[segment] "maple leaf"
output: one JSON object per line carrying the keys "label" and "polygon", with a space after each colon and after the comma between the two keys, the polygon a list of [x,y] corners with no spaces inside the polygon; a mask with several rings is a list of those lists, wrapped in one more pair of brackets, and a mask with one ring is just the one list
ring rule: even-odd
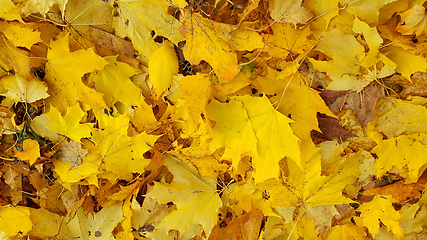
{"label": "maple leaf", "polygon": [[[260,98],[247,96],[241,97],[235,97],[227,103],[222,104],[213,100],[207,107],[207,111],[208,117],[216,122],[212,130],[213,139],[210,147],[213,151],[221,147],[225,147],[225,152],[223,158],[233,159],[233,165],[237,166],[238,161],[243,154],[249,154],[253,156],[253,165],[255,169],[254,179],[258,182],[260,182],[271,177],[278,177],[279,168],[278,161],[287,156],[299,163],[299,152],[298,139],[293,133],[289,125],[291,120],[274,109],[271,105],[270,101],[264,96]],[[241,139],[245,139],[246,144],[241,144]],[[282,141],[285,135],[286,141]]]}
{"label": "maple leaf", "polygon": [[259,230],[263,216],[262,211],[253,209],[249,212],[232,220],[225,228],[222,228],[218,225],[216,225],[211,234],[208,238],[217,240],[228,239],[236,240],[245,239],[258,239]]}
{"label": "maple leaf", "polygon": [[32,229],[32,223],[30,217],[30,210],[28,207],[18,206],[14,207],[10,206],[3,206],[0,209],[0,230],[6,234],[6,237],[10,237],[20,232],[24,235]]}
{"label": "maple leaf", "polygon": [[231,25],[215,22],[208,19],[204,18],[198,13],[187,14],[185,21],[180,30],[182,35],[188,39],[184,48],[184,57],[193,64],[197,64],[201,61],[204,60],[210,64],[218,77],[220,83],[227,82],[234,78],[239,72],[237,61],[237,57],[229,43],[231,33],[235,28]]}
{"label": "maple leaf", "polygon": [[419,105],[416,101],[403,101],[399,99],[391,99],[392,103],[394,102],[393,106],[388,112],[381,116],[378,120],[378,124],[375,129],[385,134],[389,138],[402,135],[403,134],[426,133],[427,131],[426,119],[427,115],[427,109],[423,106]]}
{"label": "maple leaf", "polygon": [[22,7],[22,13],[26,16],[27,16],[34,13],[38,13],[42,15],[43,16],[45,16],[48,11],[55,5],[58,5],[63,15],[65,9],[66,3],[67,5],[68,0],[50,0],[46,1],[42,0],[30,0],[24,3],[26,4]]}
{"label": "maple leaf", "polygon": [[412,74],[419,71],[423,71],[423,72],[427,71],[427,61],[424,57],[416,55],[402,49],[403,48],[392,46],[384,48],[383,52],[385,52],[388,58],[397,64],[396,71],[400,73],[410,81]]}
{"label": "maple leaf", "polygon": [[0,4],[2,7],[0,11],[0,18],[2,18],[9,21],[18,20],[18,21],[23,22],[22,17],[21,19],[19,8],[15,6],[13,2],[10,0],[0,0]]}
{"label": "maple leaf", "polygon": [[11,118],[12,118],[13,114],[9,109],[4,107],[0,107],[0,137],[4,134],[14,134],[15,132],[9,130],[13,130],[14,128],[14,124]]}
{"label": "maple leaf", "polygon": [[85,50],[80,50],[73,52],[69,52],[68,41],[68,35],[66,35],[56,40],[58,41],[51,42],[51,48],[47,54],[48,63],[46,65],[46,82],[51,92],[51,96],[56,99],[50,99],[61,113],[65,113],[67,106],[73,106],[79,101],[86,103],[95,111],[107,107],[101,94],[90,88],[83,83],[81,78],[84,74],[103,69],[103,67],[109,63],[101,57],[95,54],[92,48]]}
{"label": "maple leaf", "polygon": [[135,127],[141,132],[142,132],[148,129],[154,129],[160,125],[160,124],[156,119],[152,111],[152,107],[148,105],[143,98],[140,98],[140,103],[136,105],[136,109],[135,110],[134,115],[130,116],[130,120]]}
{"label": "maple leaf", "polygon": [[301,54],[308,50],[312,48],[315,42],[309,39],[309,36],[313,33],[306,28],[301,29],[297,29],[293,28],[290,24],[283,23],[279,23],[271,26],[272,32],[275,33],[270,36],[267,44],[275,46],[280,49],[268,49],[267,51],[273,56],[279,56],[284,55],[283,58],[286,58],[290,54]]}
{"label": "maple leaf", "polygon": [[211,88],[210,90],[212,76],[204,74],[198,74],[194,76],[188,76],[180,80],[178,83],[183,94],[178,100],[176,107],[176,112],[172,117],[173,121],[177,121],[176,125],[182,128],[183,136],[199,136],[206,133],[206,126],[205,122],[202,118],[202,116],[206,116],[206,106],[210,97]]}
{"label": "maple leaf", "polygon": [[64,135],[77,142],[80,142],[81,138],[90,137],[91,128],[90,128],[92,124],[87,123],[81,124],[79,123],[82,119],[85,114],[81,109],[79,105],[77,104],[71,107],[68,107],[66,113],[64,117],[62,117],[58,109],[52,106],[51,107],[49,112],[44,115],[49,119],[51,124],[45,127],[59,134]]}
{"label": "maple leaf", "polygon": [[[147,160],[144,159],[142,155],[153,146],[158,137],[144,133],[130,137],[127,136],[127,130],[129,126],[129,117],[125,115],[121,115],[117,117],[109,116],[103,113],[98,114],[98,118],[101,129],[93,129],[92,134],[93,142],[95,143],[96,151],[100,156],[98,157],[94,157],[94,159],[101,159],[105,164],[105,169],[117,175],[121,179],[125,179],[129,181],[133,179],[132,173],[137,172],[142,172],[148,164]],[[123,159],[128,159],[127,163],[123,165]]]}
{"label": "maple leaf", "polygon": [[22,160],[29,160],[31,166],[32,165],[36,162],[36,161],[39,156],[40,158],[40,153],[39,144],[37,141],[30,139],[26,139],[23,143],[23,151],[17,152],[16,151],[15,157],[16,157]]}
{"label": "maple leaf", "polygon": [[379,232],[380,220],[392,233],[402,236],[402,229],[399,222],[402,217],[400,213],[395,210],[392,205],[393,201],[391,196],[384,196],[376,195],[373,200],[367,203],[363,203],[358,209],[363,215],[362,219],[363,223],[369,230],[371,234],[376,234]]}
{"label": "maple leaf", "polygon": [[370,83],[370,81],[363,81],[358,79],[358,75],[360,75],[360,62],[365,56],[365,51],[363,47],[356,39],[353,35],[344,33],[338,29],[335,28],[323,34],[325,40],[321,40],[317,45],[316,50],[321,51],[334,59],[330,61],[318,61],[310,58],[310,61],[316,69],[326,72],[333,81],[328,85],[328,90],[342,91],[345,90],[354,90],[361,91],[364,87]]}
{"label": "maple leaf", "polygon": [[81,238],[87,240],[102,238],[102,239],[111,240],[115,239],[112,232],[116,225],[123,219],[122,202],[116,202],[111,205],[102,209],[102,210],[96,213],[91,213],[79,208],[75,218],[73,219],[61,229],[61,235],[71,239],[77,238]]}
{"label": "maple leaf", "polygon": [[43,61],[39,58],[32,58],[33,54],[25,50],[14,47],[12,43],[6,38],[2,36],[0,39],[0,69],[4,69],[4,71],[15,71],[15,73],[23,76],[24,77],[29,79],[34,78],[30,69],[40,67]]}
{"label": "maple leaf", "polygon": [[320,149],[316,148],[312,142],[304,141],[301,148],[301,168],[293,162],[288,160],[289,176],[284,178],[285,185],[280,184],[274,178],[257,185],[257,189],[267,189],[271,197],[269,202],[274,206],[281,206],[286,207],[304,204],[312,207],[319,206],[336,205],[354,202],[350,199],[342,196],[342,189],[348,184],[353,183],[359,174],[359,162],[358,155],[354,154],[341,162],[337,167],[334,174],[327,176],[321,176],[321,172],[320,157],[321,159]]}
{"label": "maple leaf", "polygon": [[0,24],[0,30],[7,39],[9,39],[13,46],[18,47],[24,47],[31,50],[31,46],[39,42],[42,42],[42,39],[40,37],[41,32],[36,29],[36,25],[28,24],[24,24],[17,22],[8,22],[2,21]]}
{"label": "maple leaf", "polygon": [[155,183],[154,188],[148,191],[147,196],[153,198],[160,203],[164,204],[172,201],[177,206],[176,210],[166,216],[159,225],[159,228],[176,229],[183,233],[188,228],[194,224],[201,224],[208,237],[213,227],[217,221],[218,208],[222,206],[221,200],[217,192],[215,181],[209,178],[200,176],[195,168],[190,164],[184,163],[170,155],[164,155],[164,164],[173,175],[174,179],[170,184],[166,183]]}
{"label": "maple leaf", "polygon": [[288,0],[284,1],[278,0],[269,0],[269,7],[271,18],[276,21],[283,22],[290,22],[294,24],[301,23],[305,23],[313,16],[309,10],[301,6],[303,0]]}
{"label": "maple leaf", "polygon": [[411,35],[415,34],[416,38],[417,37],[425,32],[425,27],[427,18],[425,17],[424,10],[425,10],[423,6],[418,4],[415,4],[412,8],[400,14],[401,18],[401,24],[395,29],[400,32],[404,35]]}
{"label": "maple leaf", "polygon": [[[148,0],[141,0],[137,1],[131,0],[120,0],[115,2],[117,6],[118,17],[114,18],[114,22],[113,26],[116,32],[119,37],[129,37],[132,41],[135,49],[147,59],[151,57],[158,48],[153,39],[157,36],[162,36],[168,38],[173,43],[177,44],[179,41],[184,40],[181,35],[177,31],[181,24],[172,16],[168,14],[167,10],[169,6],[168,1]],[[150,35],[152,31],[156,31],[154,36]],[[149,62],[146,59],[145,62]]]}
{"label": "maple leaf", "polygon": [[[212,130],[212,141],[210,144],[210,149],[215,150],[222,147],[225,147],[225,151],[222,158],[228,159],[226,158],[232,159],[234,168],[238,166],[237,165],[240,160],[242,154],[248,154],[252,152],[256,155],[257,141],[253,127],[246,110],[245,110],[241,101],[231,101],[224,104],[214,100],[207,106],[207,117],[215,122],[215,125]],[[245,144],[241,144],[241,139],[245,139]]]}
{"label": "maple leaf", "polygon": [[361,1],[356,1],[348,3],[346,10],[353,14],[357,16],[362,20],[369,24],[371,24],[376,25],[378,22],[379,10],[384,6],[387,4],[397,1],[398,0],[383,0],[375,1],[363,0],[359,0]]}
{"label": "maple leaf", "polygon": [[416,233],[422,231],[423,231],[422,224],[423,224],[423,220],[427,217],[427,209],[425,206],[421,206],[420,203],[415,203],[417,204],[403,206],[399,211],[399,212],[402,216],[402,218],[399,223],[403,230],[403,234],[408,235],[412,233]]}
{"label": "maple leaf", "polygon": [[354,224],[350,223],[343,225],[337,225],[331,228],[331,232],[330,230],[325,237],[326,240],[343,239],[361,239],[365,240],[369,239],[364,228],[361,228]]}
{"label": "maple leaf", "polygon": [[88,1],[68,0],[63,17],[68,24],[72,25],[73,29],[80,32],[87,26],[91,25],[95,27],[109,32],[113,32],[113,16],[112,14],[114,1],[92,0]]}
{"label": "maple leaf", "polygon": [[128,106],[131,105],[139,105],[141,96],[141,91],[135,84],[131,82],[130,77],[136,75],[137,71],[132,67],[124,63],[120,62],[116,60],[117,56],[109,56],[104,58],[109,64],[102,69],[91,73],[89,81],[95,83],[95,88],[98,92],[103,94],[106,104],[111,107],[118,101],[122,102]]}
{"label": "maple leaf", "polygon": [[[47,0],[10,1],[0,0],[0,128],[2,132],[0,178],[0,238],[51,239],[132,239],[136,236],[154,239],[232,238],[289,239],[362,239],[425,238],[424,224],[427,213],[425,188],[426,164],[423,155],[427,138],[425,85],[427,67],[423,1],[393,0],[308,0],[192,1],[180,0]],[[329,111],[316,89],[349,90],[328,102]],[[322,130],[327,141],[315,146],[313,142],[324,141],[310,134],[312,130]],[[29,134],[58,144],[40,146]],[[383,95],[396,94],[405,99],[380,99]],[[16,136],[25,151],[15,151]],[[381,196],[391,191],[394,198]],[[370,203],[367,195],[377,194]],[[331,92],[323,91],[321,95],[326,98]],[[329,131],[330,126],[340,132]],[[24,161],[10,161],[13,157]],[[349,205],[354,200],[359,206]]]}
{"label": "maple leaf", "polygon": [[[353,24],[353,31],[360,34],[363,34],[365,41],[369,48],[368,52],[363,60],[361,60],[360,65],[366,68],[368,68],[375,64],[378,60],[377,57],[379,53],[379,50],[380,46],[383,42],[383,40],[379,34],[376,28],[372,28],[366,23],[362,21],[361,21],[356,17]],[[388,74],[391,75],[392,73]]]}
{"label": "maple leaf", "polygon": [[4,87],[4,88],[8,92],[0,94],[7,97],[11,99],[16,103],[21,102],[31,103],[36,101],[42,99],[49,97],[49,94],[47,94],[47,86],[43,82],[36,78],[31,78],[29,81],[22,76],[17,74],[18,75],[12,75],[6,76],[0,79],[0,86]]}
{"label": "maple leaf", "polygon": [[294,122],[289,123],[295,134],[302,140],[309,139],[310,137],[311,130],[316,130],[320,131],[317,116],[317,112],[326,114],[333,117],[334,115],[329,109],[319,95],[314,89],[299,84],[295,79],[291,79],[288,87],[282,96],[271,98],[272,103],[283,98],[287,100],[279,103],[278,111],[287,116],[291,116]]}
{"label": "maple leaf", "polygon": [[377,177],[382,176],[385,172],[390,170],[395,167],[406,171],[402,174],[406,179],[405,183],[409,183],[416,182],[422,173],[418,172],[427,162],[423,156],[423,153],[427,153],[427,148],[421,143],[427,136],[427,134],[422,134],[402,135],[395,138],[390,138],[382,141],[371,151],[379,156],[373,167],[377,169]]}

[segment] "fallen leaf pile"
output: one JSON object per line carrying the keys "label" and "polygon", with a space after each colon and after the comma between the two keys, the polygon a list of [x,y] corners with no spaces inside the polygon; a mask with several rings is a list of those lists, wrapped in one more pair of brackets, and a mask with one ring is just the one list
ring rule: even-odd
{"label": "fallen leaf pile", "polygon": [[427,2],[419,0],[135,0],[0,0],[0,239],[211,239],[427,239],[427,58]]}

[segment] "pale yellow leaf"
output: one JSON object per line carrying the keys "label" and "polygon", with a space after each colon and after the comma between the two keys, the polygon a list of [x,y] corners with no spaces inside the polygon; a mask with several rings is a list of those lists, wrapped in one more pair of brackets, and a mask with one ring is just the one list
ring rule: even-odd
{"label": "pale yellow leaf", "polygon": [[22,75],[17,74],[13,75],[6,76],[0,79],[0,86],[2,86],[8,91],[5,93],[0,95],[2,95],[12,99],[15,103],[20,102],[32,103],[32,102],[49,97],[47,93],[48,88],[45,83],[41,81],[37,78],[33,78],[29,80],[25,79]]}

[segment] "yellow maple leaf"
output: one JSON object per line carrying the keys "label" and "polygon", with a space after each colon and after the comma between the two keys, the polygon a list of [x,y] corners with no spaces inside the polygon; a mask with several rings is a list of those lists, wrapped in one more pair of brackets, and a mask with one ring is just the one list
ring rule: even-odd
{"label": "yellow maple leaf", "polygon": [[365,229],[357,226],[357,225],[350,223],[343,225],[337,225],[331,228],[331,230],[326,234],[325,239],[327,240],[344,239],[365,240],[371,239],[366,236],[367,235]]}
{"label": "yellow maple leaf", "polygon": [[3,206],[0,210],[0,230],[6,233],[6,237],[10,237],[16,235],[20,232],[24,235],[32,229],[32,223],[30,217],[30,210],[28,207],[18,206],[14,207],[8,206]]}
{"label": "yellow maple leaf", "polygon": [[423,223],[427,216],[427,209],[425,205],[421,205],[420,202],[410,205],[404,205],[399,211],[399,213],[403,216],[399,224],[402,228],[403,230],[403,234],[408,235],[412,233],[418,233],[423,231]]}
{"label": "yellow maple leaf", "polygon": [[326,54],[327,56],[332,57],[333,60],[329,61],[319,61],[312,59],[309,60],[317,70],[326,72],[333,81],[328,85],[328,89],[336,91],[349,90],[355,90],[360,91],[369,84],[371,80],[366,80],[358,79],[358,77],[361,73],[360,62],[365,56],[365,49],[356,39],[352,34],[347,34],[336,28],[335,28],[323,34],[324,38],[317,45],[316,49]]}
{"label": "yellow maple leaf", "polygon": [[424,35],[426,31],[425,26],[426,28],[427,19],[425,15],[425,8],[421,5],[417,3],[413,7],[402,13],[400,13],[401,19],[401,23],[397,26],[396,30],[404,35],[411,35],[415,34],[416,38],[417,37],[421,35]]}
{"label": "yellow maple leaf", "polygon": [[390,103],[395,103],[392,108],[378,119],[378,124],[375,129],[385,134],[389,138],[390,138],[404,134],[427,133],[427,109],[423,106],[416,103],[416,101],[405,101],[398,99],[390,99]]}
{"label": "yellow maple leaf", "polygon": [[[61,156],[56,156],[52,161],[55,167],[55,172],[59,177],[62,186],[70,189],[73,184],[78,182],[85,178],[87,179],[91,176],[103,173],[100,169],[101,161],[100,159],[92,159],[91,157],[87,157],[76,167],[72,167],[73,163],[70,161],[74,161],[70,158],[69,161],[65,161],[61,160]],[[97,184],[97,179],[95,176],[95,183],[91,183],[95,185]]]}
{"label": "yellow maple leaf", "polygon": [[25,139],[23,143],[23,151],[17,151],[14,156],[22,160],[29,160],[30,164],[31,165],[36,162],[36,161],[40,155],[39,143],[35,140],[31,139]]}
{"label": "yellow maple leaf", "polygon": [[[369,51],[360,63],[360,65],[366,68],[370,67],[376,63],[378,59],[380,45],[383,43],[383,40],[379,34],[376,28],[372,28],[366,23],[362,21],[361,21],[356,17],[353,24],[353,32],[363,34],[364,39],[369,48]],[[391,75],[392,73],[388,74]]]}
{"label": "yellow maple leaf", "polygon": [[199,125],[204,125],[204,122],[201,116],[206,116],[206,106],[210,98],[211,84],[211,76],[206,74],[198,74],[193,76],[188,76],[182,79],[178,82],[185,94],[181,99],[185,102],[181,102],[177,104],[177,112],[184,111],[188,112],[188,117],[184,116],[181,114],[176,114],[171,118],[174,120],[182,120],[186,122],[179,125],[183,127],[183,129],[185,134],[189,134],[190,135],[196,133],[201,134],[196,130],[203,129],[203,127]]}
{"label": "yellow maple leaf", "polygon": [[153,114],[151,106],[147,104],[143,98],[141,96],[140,101],[141,102],[134,107],[136,107],[134,113],[131,117],[130,120],[135,127],[141,132],[154,129],[160,125],[160,124],[156,119]]}
{"label": "yellow maple leaf", "polygon": [[265,45],[262,39],[262,36],[260,35],[256,32],[252,30],[241,27],[235,30],[231,33],[231,37],[230,42],[234,49],[238,51],[253,51],[254,49],[261,48]]}
{"label": "yellow maple leaf", "polygon": [[[212,130],[212,141],[209,145],[212,152],[222,147],[225,147],[225,151],[222,158],[227,159],[231,159],[233,167],[237,167],[242,154],[250,154],[252,151],[252,155],[257,153],[257,139],[251,122],[245,109],[240,101],[231,101],[227,103],[221,103],[213,99],[207,107],[207,117],[215,122],[215,125]],[[245,144],[241,143],[244,138]]]}
{"label": "yellow maple leaf", "polygon": [[171,42],[167,40],[163,42],[163,46],[156,51],[151,57],[148,66],[149,71],[150,75],[150,81],[153,85],[154,91],[158,98],[163,92],[171,86],[173,79],[173,75],[178,74],[178,59],[173,46]]}
{"label": "yellow maple leaf", "polygon": [[173,180],[170,184],[166,183],[155,183],[154,188],[148,191],[147,196],[153,198],[162,204],[173,202],[177,206],[177,210],[167,215],[157,227],[169,229],[176,229],[183,233],[186,229],[195,224],[201,224],[208,237],[213,227],[217,222],[218,209],[222,206],[222,202],[217,192],[216,182],[212,179],[200,176],[194,166],[183,162],[169,155],[164,155],[164,164],[174,176]]}
{"label": "yellow maple leaf", "polygon": [[[84,28],[90,25],[94,26],[98,29],[104,30],[108,32],[112,32],[114,31],[112,26],[113,22],[113,7],[114,1],[91,0],[87,1],[72,0],[68,0],[67,3],[64,14],[63,14],[65,21],[73,27],[73,29],[79,32],[82,32]],[[75,34],[76,38],[78,37],[78,34]]]}
{"label": "yellow maple leaf", "polygon": [[379,0],[375,1],[365,0],[360,0],[358,1],[350,2],[346,8],[348,12],[352,13],[360,19],[370,25],[377,25],[378,23],[378,18],[380,10],[383,7],[387,4],[397,1],[398,0]]}
{"label": "yellow maple leaf", "polygon": [[[148,63],[148,60],[158,48],[153,39],[157,36],[161,36],[165,37],[175,44],[182,40],[184,40],[178,31],[181,23],[168,13],[168,8],[171,4],[167,1],[149,0],[121,0],[114,2],[118,5],[117,10],[119,16],[114,19],[114,28],[118,37],[128,37],[131,39],[136,50],[145,57],[144,62]],[[151,36],[151,31],[155,31],[155,35]]]}
{"label": "yellow maple leaf", "polygon": [[131,82],[130,77],[136,74],[137,72],[134,68],[124,63],[120,62],[116,60],[117,56],[108,56],[104,58],[109,64],[102,69],[91,73],[89,80],[91,82],[95,82],[95,88],[98,92],[103,94],[106,104],[111,107],[118,101],[122,102],[128,106],[131,105],[138,105],[140,101],[142,91],[133,83]]}
{"label": "yellow maple leaf", "polygon": [[185,22],[180,30],[182,35],[187,38],[187,41],[183,51],[185,58],[193,64],[197,64],[204,60],[210,64],[218,77],[220,83],[227,82],[233,79],[239,72],[237,61],[237,56],[229,42],[232,32],[235,27],[231,25],[215,22],[202,17],[199,13],[194,13],[192,14],[187,14]]}
{"label": "yellow maple leaf", "polygon": [[[212,134],[213,138],[209,148],[213,151],[221,147],[225,147],[223,158],[233,160],[233,166],[237,166],[242,154],[253,156],[253,165],[255,169],[254,177],[257,183],[269,178],[277,178],[279,171],[278,161],[287,156],[298,163],[300,155],[298,143],[299,139],[294,135],[289,125],[293,121],[274,109],[266,96],[260,97],[243,96],[241,97],[235,97],[227,103],[220,103],[214,100],[207,107],[207,117],[217,122],[212,130]],[[241,143],[243,138],[246,143]]]}
{"label": "yellow maple leaf", "polygon": [[49,237],[55,236],[61,228],[60,225],[61,225],[61,221],[63,217],[59,215],[49,211],[44,208],[40,208],[38,209],[31,208],[30,211],[30,216],[33,227],[30,233],[30,235],[35,236],[40,238]]}
{"label": "yellow maple leaf", "polygon": [[396,71],[400,73],[410,81],[411,81],[411,74],[419,71],[423,72],[427,71],[427,61],[424,57],[419,55],[415,55],[399,47],[389,46],[383,49],[383,51],[387,57],[397,64]]}
{"label": "yellow maple leaf", "polygon": [[51,42],[47,56],[48,62],[46,65],[46,75],[45,80],[54,99],[50,99],[50,100],[60,112],[65,113],[67,106],[73,106],[79,101],[86,103],[95,111],[107,107],[101,94],[90,88],[83,83],[81,78],[84,74],[103,69],[103,67],[109,63],[101,57],[95,54],[93,48],[85,50],[79,50],[74,52],[70,52],[68,44],[69,38],[67,34],[56,41]]}
{"label": "yellow maple leaf", "polygon": [[294,77],[290,82],[288,87],[282,96],[278,96],[271,99],[274,103],[277,100],[284,99],[280,103],[278,110],[286,116],[290,116],[296,122],[291,122],[290,124],[295,134],[302,140],[311,139],[311,130],[320,130],[318,126],[317,113],[318,112],[326,114],[330,116],[334,116],[323,100],[315,90],[304,85],[299,84]]}
{"label": "yellow maple leaf", "polygon": [[6,71],[15,71],[15,73],[23,76],[29,79],[33,78],[33,72],[31,69],[39,67],[42,63],[42,60],[39,58],[32,58],[32,54],[25,50],[14,47],[12,43],[6,38],[2,36],[0,39],[0,69],[4,69]]}
{"label": "yellow maple leaf", "polygon": [[41,115],[34,118],[30,121],[30,125],[32,129],[36,132],[38,136],[45,137],[51,141],[56,143],[57,142],[58,142],[60,137],[59,136],[57,133],[47,128],[46,126],[50,125],[51,123],[48,118],[44,115]]}
{"label": "yellow maple leaf", "polygon": [[301,23],[306,23],[309,19],[313,17],[312,13],[307,9],[301,6],[303,0],[270,0],[269,5],[270,15],[273,20],[280,22],[289,22],[294,24]]}
{"label": "yellow maple leaf", "polygon": [[339,8],[339,4],[341,4],[341,0],[313,0],[315,1],[311,1],[305,6],[310,9],[311,9],[318,20],[316,21],[322,21],[322,24],[317,24],[316,26],[320,27],[321,26],[325,28],[321,29],[319,31],[326,30],[325,27],[329,26],[330,20],[339,14],[339,11],[334,11],[334,10]]}
{"label": "yellow maple leaf", "polygon": [[118,201],[96,213],[92,213],[87,211],[82,208],[78,210],[75,218],[62,227],[61,231],[61,235],[69,239],[102,239],[111,240],[115,239],[113,235],[113,231],[116,226],[123,218],[122,202]]}
{"label": "yellow maple leaf", "polygon": [[25,79],[22,75],[17,74],[13,75],[6,76],[0,79],[0,86],[4,87],[4,88],[8,92],[0,94],[7,97],[11,99],[16,103],[21,102],[31,103],[36,101],[42,99],[49,97],[49,94],[47,94],[48,87],[41,81],[37,78],[32,78],[29,80]]}
{"label": "yellow maple leaf", "polygon": [[321,158],[320,149],[315,147],[311,140],[307,140],[302,142],[301,153],[301,168],[293,162],[295,161],[287,161],[288,165],[288,177],[284,177],[285,186],[274,179],[270,179],[257,185],[257,189],[268,190],[270,197],[269,201],[272,207],[279,206],[285,207],[298,206],[302,204],[307,205],[312,207],[319,206],[336,205],[353,202],[352,200],[343,196],[342,191],[345,186],[354,182],[359,175],[359,158],[357,154],[354,154],[342,161],[337,167],[334,173],[328,176],[321,176]]}
{"label": "yellow maple leaf", "polygon": [[370,152],[377,154],[379,158],[376,161],[373,167],[379,170],[377,172],[377,177],[381,177],[385,172],[390,170],[395,167],[406,171],[401,173],[406,179],[405,184],[416,182],[421,175],[420,169],[427,163],[427,161],[424,157],[424,153],[427,154],[427,147],[421,143],[427,138],[427,134],[422,134],[402,135],[395,138],[390,138],[377,143],[379,144]]}
{"label": "yellow maple leaf", "polygon": [[0,136],[1,138],[2,134],[15,134],[15,132],[10,130],[14,130],[15,127],[13,122],[12,120],[13,114],[9,109],[4,107],[0,107]]}
{"label": "yellow maple leaf", "polygon": [[0,10],[0,18],[2,18],[8,21],[18,20],[19,21],[23,23],[23,21],[20,15],[20,8],[16,7],[12,1],[10,0],[0,0],[0,6],[2,6],[2,8]]}
{"label": "yellow maple leaf", "polygon": [[78,104],[67,108],[64,118],[56,107],[51,106],[50,111],[44,115],[48,118],[51,124],[45,127],[59,134],[64,135],[77,142],[80,142],[82,138],[90,137],[91,127],[89,127],[93,124],[86,123],[82,124],[79,123],[82,119],[85,114],[81,109]]}
{"label": "yellow maple leaf", "polygon": [[[108,116],[102,112],[97,115],[101,129],[93,129],[92,134],[96,152],[101,156],[97,157],[105,163],[105,170],[114,173],[121,179],[129,181],[133,179],[132,173],[139,172],[143,172],[149,161],[143,158],[143,154],[147,151],[150,150],[159,136],[151,135],[144,133],[130,137],[127,136],[127,130],[129,126],[129,117],[125,115],[120,115],[117,117]],[[123,164],[124,159],[126,159],[126,164]],[[106,116],[101,117],[102,114]]]}
{"label": "yellow maple leaf", "polygon": [[315,43],[314,41],[308,38],[312,33],[309,28],[297,29],[293,28],[290,24],[283,23],[272,24],[271,29],[274,34],[271,35],[267,43],[270,46],[276,46],[276,48],[270,49],[264,49],[268,52],[273,56],[283,56],[285,59],[290,53],[297,54],[301,54],[308,50],[312,48]]}
{"label": "yellow maple leaf", "polygon": [[68,1],[69,0],[30,0],[25,2],[23,7],[22,9],[22,13],[26,16],[27,16],[34,13],[39,13],[43,16],[55,5],[57,5],[61,11],[62,15],[64,14],[65,7]]}
{"label": "yellow maple leaf", "polygon": [[396,211],[392,205],[393,201],[391,196],[384,196],[376,195],[372,201],[363,204],[357,209],[362,213],[363,225],[369,229],[370,233],[374,235],[378,233],[380,225],[380,221],[386,226],[388,230],[395,234],[402,236],[402,229],[399,222],[402,217],[400,213]]}
{"label": "yellow maple leaf", "polygon": [[263,97],[259,98],[248,96],[237,97],[234,99],[241,101],[248,115],[248,117],[252,123],[257,140],[257,153],[254,157],[253,162],[253,166],[255,169],[254,177],[256,182],[261,182],[272,177],[277,179],[279,171],[278,163],[285,155],[297,163],[301,162],[300,161],[299,139],[293,133],[289,125],[293,121],[274,109],[267,97],[264,95]]}
{"label": "yellow maple leaf", "polygon": [[0,30],[6,38],[10,40],[11,44],[12,42],[15,47],[24,47],[30,50],[32,45],[38,42],[43,42],[39,35],[41,34],[35,27],[35,25],[29,24],[24,24],[17,22],[6,22],[2,21],[0,24]]}

